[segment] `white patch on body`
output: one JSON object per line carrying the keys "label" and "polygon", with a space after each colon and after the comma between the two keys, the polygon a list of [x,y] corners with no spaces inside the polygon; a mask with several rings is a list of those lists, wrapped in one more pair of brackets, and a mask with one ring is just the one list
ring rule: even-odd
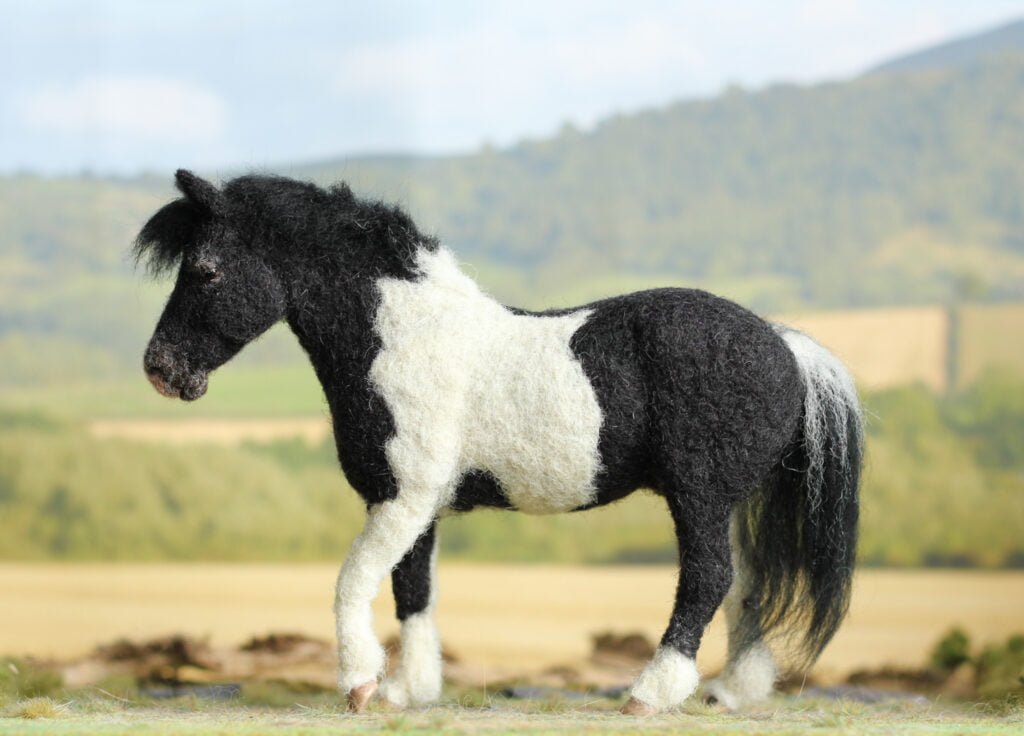
{"label": "white patch on body", "polygon": [[657,710],[665,710],[682,704],[695,690],[699,681],[699,674],[694,661],[672,647],[662,646],[634,683],[629,693],[632,697]]}
{"label": "white patch on body", "polygon": [[[534,514],[567,511],[592,502],[595,477],[599,469],[598,440],[602,417],[594,392],[568,344],[573,334],[586,320],[589,312],[581,311],[558,317],[518,316],[482,293],[473,281],[460,272],[450,251],[441,249],[434,253],[421,251],[417,261],[423,277],[415,282],[387,278],[377,282],[381,299],[374,323],[382,345],[368,376],[386,402],[395,422],[395,434],[384,449],[400,490],[396,498],[370,507],[364,529],[354,542],[338,577],[335,607],[339,654],[339,687],[344,693],[377,679],[384,669],[385,654],[373,631],[372,602],[383,580],[437,515],[451,502],[459,478],[470,469],[487,470],[496,477],[512,505]],[[435,700],[440,689],[440,655],[436,630],[428,614],[410,617],[403,628],[402,673],[384,696],[411,703]]]}
{"label": "white patch on body", "polygon": [[452,254],[443,248],[435,252],[420,251],[417,263],[423,275],[419,281],[384,279],[377,282],[381,299],[375,325],[383,346],[370,369],[370,378],[392,412],[396,431],[385,451],[402,493],[440,493],[442,505],[450,502],[459,478],[469,470],[484,470],[494,475],[512,506],[528,513],[553,513],[571,510],[594,501],[594,479],[600,467],[598,441],[603,416],[592,387],[570,348],[570,338],[589,316],[588,310],[552,317],[516,315],[486,295],[458,267]]}
{"label": "white patch on body", "polygon": [[434,604],[436,600],[437,582],[436,566],[438,545],[436,541],[431,555],[430,578],[431,591],[429,604],[422,612],[409,616],[401,624],[401,647],[399,664],[394,673],[383,683],[381,691],[382,697],[391,704],[400,707],[433,703],[440,699],[442,684],[442,660],[440,640],[433,617]]}

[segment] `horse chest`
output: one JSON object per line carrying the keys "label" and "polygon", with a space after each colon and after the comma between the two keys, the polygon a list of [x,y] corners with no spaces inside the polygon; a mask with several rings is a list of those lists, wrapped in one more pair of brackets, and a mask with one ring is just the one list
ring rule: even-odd
{"label": "horse chest", "polygon": [[379,285],[381,297],[376,323],[382,346],[369,375],[395,419],[395,436],[389,441],[388,456],[400,484],[430,492],[430,487],[443,486],[453,495],[458,479],[470,471],[484,471],[494,477],[511,506],[528,513],[553,513],[585,506],[595,498],[594,480],[600,467],[598,444],[602,415],[594,390],[570,347],[571,336],[588,318],[586,310],[556,317],[513,314],[446,269],[437,269],[418,282],[386,281]]}

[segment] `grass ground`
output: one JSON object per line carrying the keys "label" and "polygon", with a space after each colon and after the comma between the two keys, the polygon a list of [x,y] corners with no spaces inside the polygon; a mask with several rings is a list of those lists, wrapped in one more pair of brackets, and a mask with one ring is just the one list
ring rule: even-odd
{"label": "grass ground", "polygon": [[782,695],[737,714],[726,714],[693,701],[674,712],[641,719],[617,714],[618,701],[607,699],[521,701],[471,691],[448,693],[443,704],[427,709],[398,713],[372,708],[367,714],[346,714],[334,694],[290,696],[263,688],[244,690],[236,700],[212,702],[189,698],[159,703],[97,690],[13,702],[0,711],[0,734],[327,734],[350,733],[420,734],[695,734],[718,733],[752,735],[757,734],[1019,734],[1024,732],[1024,711],[1018,706],[901,699],[872,704]]}

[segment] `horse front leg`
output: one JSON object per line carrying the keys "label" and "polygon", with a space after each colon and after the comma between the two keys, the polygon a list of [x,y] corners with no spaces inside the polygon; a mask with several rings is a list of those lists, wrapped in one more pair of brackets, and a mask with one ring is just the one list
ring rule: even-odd
{"label": "horse front leg", "polygon": [[419,537],[430,528],[435,517],[437,505],[434,494],[404,494],[400,492],[398,498],[374,505],[369,509],[364,529],[353,543],[345,562],[339,573],[336,590],[335,609],[339,662],[339,690],[347,695],[350,710],[361,711],[376,692],[378,676],[383,672],[386,660],[385,653],[373,630],[372,603],[384,578],[414,545]]}
{"label": "horse front leg", "polygon": [[396,614],[401,623],[401,647],[398,667],[382,686],[381,695],[390,704],[399,708],[413,705],[423,705],[437,701],[440,697],[442,685],[442,662],[440,640],[433,617],[433,610],[436,597],[437,522],[435,521],[405,555],[392,572],[392,588],[396,606]]}

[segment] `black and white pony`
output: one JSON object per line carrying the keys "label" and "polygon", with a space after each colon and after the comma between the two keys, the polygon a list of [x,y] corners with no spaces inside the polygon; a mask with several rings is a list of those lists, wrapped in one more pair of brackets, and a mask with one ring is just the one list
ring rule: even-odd
{"label": "black and white pony", "polygon": [[208,375],[275,323],[285,319],[308,354],[330,406],[340,463],[349,482],[367,503],[367,519],[338,576],[335,605],[342,691],[355,711],[362,709],[377,690],[386,656],[372,629],[371,603],[386,575],[391,573],[402,639],[400,664],[380,694],[397,707],[430,703],[441,696],[440,642],[432,617],[438,518],[484,505],[541,514],[581,510],[611,503],[643,487],[664,498],[677,530],[680,570],[674,610],[655,657],[636,678],[625,712],[647,713],[680,705],[699,685],[694,658],[711,615],[724,603],[729,629],[729,658],[722,675],[705,686],[707,697],[733,708],[770,694],[777,668],[765,640],[780,633],[798,634],[800,662],[810,664],[832,637],[847,610],[855,552],[862,436],[856,388],[840,361],[807,336],[763,320],[735,304],[702,291],[670,288],[633,293],[577,308],[535,313],[503,306],[486,295],[461,271],[454,256],[398,208],[357,198],[344,183],[328,189],[268,175],[239,177],[219,188],[184,170],[175,175],[182,197],[164,206],[144,225],[135,250],[156,272],[180,267],[176,283],[144,356],[145,372],[159,393],[191,401],[204,394]]}

